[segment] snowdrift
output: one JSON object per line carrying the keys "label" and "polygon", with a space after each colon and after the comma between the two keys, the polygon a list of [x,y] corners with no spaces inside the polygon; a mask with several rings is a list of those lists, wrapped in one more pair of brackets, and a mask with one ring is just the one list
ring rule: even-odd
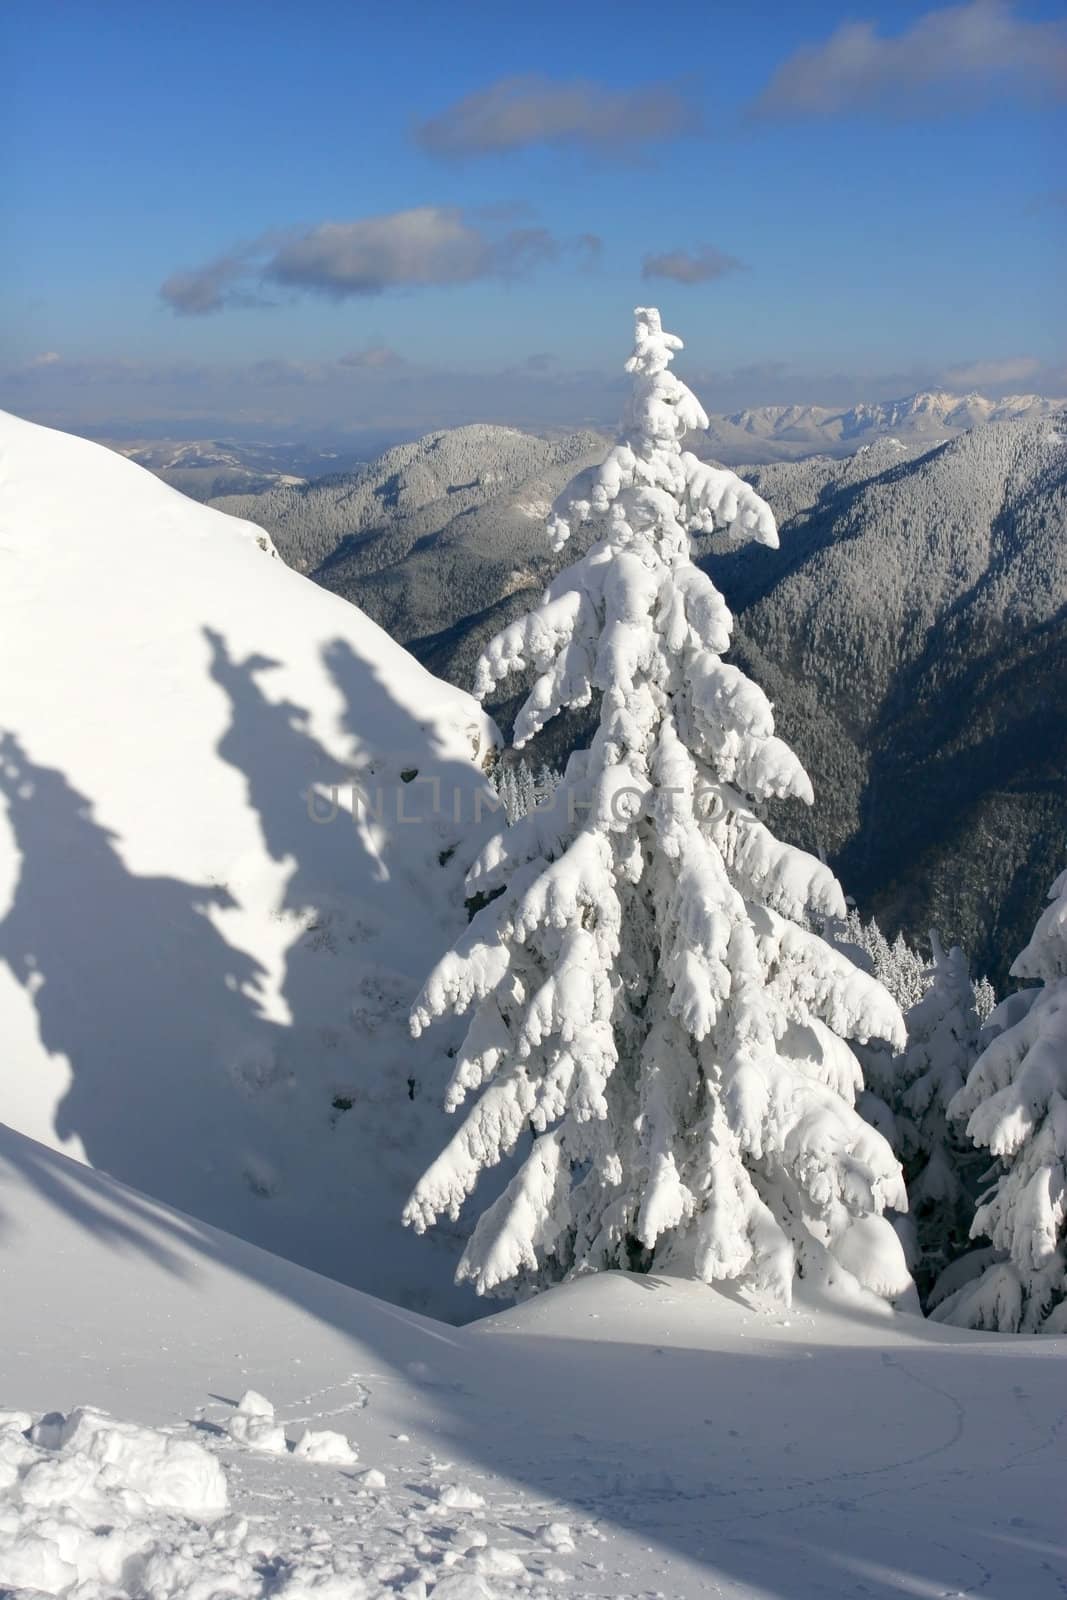
{"label": "snowdrift", "polygon": [[473,699],[433,678],[359,611],[284,567],[263,531],[192,502],[101,446],[0,415],[0,1121],[171,1203],[309,1266],[406,1302],[449,1306],[454,1239],[435,1249],[404,1236],[396,1219],[413,1180],[442,1139],[442,1041],[422,1050],[408,1037],[407,1010],[423,976],[465,920],[461,883],[486,787],[480,768],[495,731]]}

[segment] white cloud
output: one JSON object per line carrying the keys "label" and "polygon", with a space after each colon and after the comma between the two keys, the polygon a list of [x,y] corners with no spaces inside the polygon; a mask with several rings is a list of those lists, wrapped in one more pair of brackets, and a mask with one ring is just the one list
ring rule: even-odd
{"label": "white cloud", "polygon": [[1036,358],[1022,356],[998,360],[981,360],[947,369],[944,375],[945,382],[952,388],[978,389],[998,387],[1031,379],[1041,370],[1041,364]]}
{"label": "white cloud", "polygon": [[705,245],[693,252],[678,250],[645,256],[642,265],[642,279],[668,279],[686,285],[694,285],[713,281],[745,267],[742,261],[709,245]]}
{"label": "white cloud", "polygon": [[824,116],[875,111],[897,117],[976,104],[1012,94],[1030,103],[1044,95],[1060,98],[1067,94],[1067,30],[1061,20],[1028,21],[1010,0],[970,0],[964,4],[928,11],[900,34],[884,36],[868,21],[843,23],[824,43],[801,47],[779,67],[752,107],[754,114],[769,117]]}
{"label": "white cloud", "polygon": [[582,79],[555,80],[539,74],[507,77],[465,97],[416,127],[415,140],[427,153],[444,158],[471,158],[512,151],[541,144],[580,146],[602,154],[625,155],[656,142],[696,130],[700,122],[692,105],[676,86],[662,83],[627,89],[609,87]]}
{"label": "white cloud", "polygon": [[544,228],[522,226],[501,231],[477,224],[457,208],[427,206],[348,222],[324,222],[304,232],[268,233],[199,267],[174,273],[160,286],[163,299],[179,314],[204,315],[235,305],[267,305],[253,285],[268,282],[291,290],[317,292],[338,298],[379,295],[389,289],[463,284],[486,278],[516,277],[559,255],[560,243]]}

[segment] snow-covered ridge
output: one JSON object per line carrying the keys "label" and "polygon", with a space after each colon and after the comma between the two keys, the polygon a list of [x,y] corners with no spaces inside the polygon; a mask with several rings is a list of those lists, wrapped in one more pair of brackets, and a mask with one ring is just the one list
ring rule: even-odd
{"label": "snow-covered ridge", "polygon": [[1034,421],[1053,416],[1067,404],[1067,400],[1028,394],[991,399],[974,392],[963,396],[945,391],[922,391],[896,400],[859,403],[848,408],[792,404],[748,408],[729,415],[712,416],[707,432],[701,440],[701,454],[733,463],[746,462],[757,464],[773,460],[797,459],[817,453],[845,455],[890,433],[898,436],[906,445],[922,442],[934,444],[972,428],[1000,421]]}
{"label": "snow-covered ridge", "polygon": [[[286,568],[261,529],[194,503],[106,448],[1,414],[0,439],[0,1120],[207,1219],[306,1263],[397,1297],[447,1304],[450,1248],[431,1254],[391,1244],[404,1194],[440,1134],[436,1052],[419,1051],[407,1035],[407,1008],[425,972],[463,922],[463,858],[493,727],[472,698],[434,679],[361,612]],[[353,785],[366,799],[353,815]],[[329,823],[332,785],[340,805]]]}

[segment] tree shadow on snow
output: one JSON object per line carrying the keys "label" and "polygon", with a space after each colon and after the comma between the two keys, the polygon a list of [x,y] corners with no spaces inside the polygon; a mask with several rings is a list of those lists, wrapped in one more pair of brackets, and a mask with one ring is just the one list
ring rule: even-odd
{"label": "tree shadow on snow", "polygon": [[164,1195],[190,1189],[189,1174],[215,1142],[213,1121],[227,1102],[237,1103],[238,1089],[213,1069],[222,1043],[233,1048],[259,1026],[256,995],[263,971],[253,957],[229,944],[210,914],[234,906],[233,896],[221,884],[193,884],[168,876],[137,876],[126,866],[117,836],[95,818],[92,804],[59,771],[30,761],[19,740],[9,733],[0,738],[0,787],[21,859],[14,899],[0,926],[0,959],[32,998],[41,1042],[50,1055],[68,1058],[71,1080],[55,1111],[55,1132],[60,1140],[80,1139],[91,1164],[139,1188]]}
{"label": "tree shadow on snow", "polygon": [[[0,922],[0,960],[31,1000],[41,1045],[70,1076],[53,1116],[58,1139],[79,1141],[92,1167],[292,1260],[372,1291],[459,1317],[476,1314],[474,1296],[450,1285],[458,1237],[447,1229],[428,1251],[399,1227],[399,1214],[412,1182],[442,1139],[440,1104],[449,1066],[439,1038],[418,1049],[407,1034],[407,1012],[429,964],[411,955],[431,947],[433,960],[463,925],[461,822],[435,814],[416,826],[389,826],[391,808],[413,818],[435,801],[434,787],[402,779],[431,770],[444,797],[461,791],[465,809],[482,780],[472,765],[444,757],[428,729],[393,698],[375,670],[340,639],[323,649],[324,665],[337,693],[335,738],[327,748],[302,706],[267,694],[275,663],[262,653],[236,658],[221,635],[205,630],[210,675],[230,709],[216,753],[243,779],[244,798],[275,873],[271,916],[281,928],[275,972],[239,945],[247,863],[237,860],[226,884],[135,873],[126,862],[123,842],[63,772],[37,763],[12,733],[0,740],[0,791],[20,857],[13,901]],[[343,809],[330,827],[311,820],[308,793],[316,789],[315,815],[328,812],[331,787],[350,793],[353,782],[381,790],[385,831],[363,807],[356,823]],[[421,928],[390,931],[391,901],[401,883],[415,902],[433,890]],[[52,1198],[94,1227],[101,1221],[72,1185],[51,1185]],[[376,729],[389,730],[383,758],[361,742]],[[146,773],[145,806],[164,778]],[[29,1085],[43,1103],[56,1089]],[[9,1054],[5,1073],[28,1070]]]}

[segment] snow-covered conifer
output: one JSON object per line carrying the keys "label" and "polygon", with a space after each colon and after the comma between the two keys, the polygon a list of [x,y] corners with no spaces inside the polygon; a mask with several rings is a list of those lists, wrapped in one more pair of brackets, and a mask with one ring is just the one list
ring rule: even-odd
{"label": "snow-covered conifer", "polygon": [[908,1044],[897,1065],[893,1105],[897,1135],[896,1149],[904,1164],[916,1250],[914,1272],[920,1292],[925,1295],[939,1274],[966,1249],[974,1211],[974,1186],[979,1173],[988,1166],[988,1158],[966,1138],[961,1127],[949,1120],[948,1105],[962,1088],[978,1054],[981,1021],[966,957],[958,946],[946,952],[935,930],[930,935],[932,954],[925,993],[905,1014]]}
{"label": "snow-covered conifer", "polygon": [[733,620],[722,596],[691,558],[689,532],[719,529],[736,540],[778,543],[772,512],[746,483],[682,450],[684,434],[708,423],[696,399],[669,369],[681,341],[662,330],[658,311],[638,308],[631,401],[619,444],[560,498],[549,526],[559,549],[579,524],[591,524],[592,547],[552,582],[539,607],[494,638],[480,661],[476,689],[483,696],[511,673],[531,667],[539,674],[514,729],[520,747],[560,710],[602,696],[599,727],[589,750],[572,754],[552,807],[537,809],[489,842],[469,874],[469,893],[492,896],[429,978],[412,1018],[416,1034],[447,1010],[474,1012],[447,1091],[450,1110],[474,1098],[453,1140],[416,1186],[404,1216],[420,1232],[444,1212],[455,1218],[482,1173],[534,1133],[515,1176],[477,1223],[458,1271],[481,1291],[522,1292],[577,1272],[613,1266],[670,1268],[788,1302],[795,1273],[861,1283],[892,1298],[910,1287],[900,1245],[882,1210],[907,1205],[900,1169],[887,1143],[853,1109],[861,1071],[844,1038],[904,1040],[900,1012],[883,987],[803,925],[808,916],[843,917],[842,891],[826,865],[775,838],[756,810],[773,797],[813,798],[798,758],[775,734],[770,704],[757,685],[724,659]]}
{"label": "snow-covered conifer", "polygon": [[560,783],[562,774],[557,770],[542,762],[534,778],[534,802],[537,806],[549,803],[553,798]]}
{"label": "snow-covered conifer", "polygon": [[993,985],[987,976],[983,976],[975,982],[974,987],[975,1005],[980,1024],[984,1027],[996,1006],[996,995]]}
{"label": "snow-covered conifer", "polygon": [[843,923],[833,918],[822,924],[821,930],[832,944],[856,944],[866,957],[870,972],[888,989],[902,1011],[906,1011],[918,1002],[930,980],[929,969],[921,956],[905,939],[900,932],[891,945],[876,920],[864,921],[857,909],[851,906]]}
{"label": "snow-covered conifer", "polygon": [[547,804],[554,794],[561,775],[542,762],[536,773],[524,755],[516,762],[500,765],[494,777],[494,783],[509,823],[513,823],[525,816],[537,806]]}
{"label": "snow-covered conifer", "polygon": [[526,761],[516,763],[501,764],[494,775],[493,782],[504,809],[504,813],[509,823],[517,821],[532,809],[534,798],[532,776]]}
{"label": "snow-covered conifer", "polygon": [[1039,986],[1017,992],[995,1009],[987,1026],[996,1032],[948,1107],[950,1116],[965,1119],[967,1135],[999,1160],[1000,1171],[991,1189],[981,1199],[971,1230],[975,1238],[987,1237],[997,1255],[979,1276],[945,1299],[933,1313],[936,1318],[959,1325],[1007,1331],[1067,1333],[1067,874],[1063,872],[1055,882],[1031,940],[1012,965],[1012,976],[1037,980]]}

